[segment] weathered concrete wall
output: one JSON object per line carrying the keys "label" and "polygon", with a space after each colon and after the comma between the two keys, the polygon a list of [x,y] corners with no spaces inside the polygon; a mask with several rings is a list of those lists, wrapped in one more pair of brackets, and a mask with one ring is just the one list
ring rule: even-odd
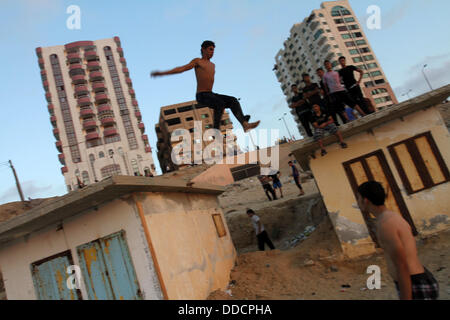
{"label": "weathered concrete wall", "polygon": [[222,164],[216,164],[191,180],[192,182],[201,183],[207,183],[215,185],[225,186],[230,184],[234,182],[234,180],[230,170],[230,165]]}
{"label": "weathered concrete wall", "polygon": [[[152,193],[138,200],[142,202],[145,218],[169,299],[206,299],[211,292],[218,289],[223,289],[228,285],[230,272],[235,263],[236,253],[222,212],[219,208],[217,197],[212,195],[169,193]],[[226,231],[226,236],[219,238],[212,216],[217,213],[221,215]]]}
{"label": "weathered concrete wall", "polygon": [[[21,299],[32,300],[36,299],[30,268],[31,263],[70,249],[75,264],[80,266],[76,247],[83,244],[122,230],[126,231],[126,239],[136,274],[144,299],[162,299],[162,295],[145,236],[134,202],[119,200],[115,200],[98,207],[98,211],[91,210],[62,222],[63,229],[56,231],[56,226],[49,227],[29,236],[25,240],[21,239],[12,243],[7,247],[0,250],[0,267],[2,271],[8,299]],[[83,299],[89,299],[83,280],[81,290]]]}
{"label": "weathered concrete wall", "polygon": [[450,167],[450,136],[436,107],[416,112],[401,119],[396,119],[376,128],[370,132],[366,132],[355,135],[347,139],[348,149],[341,149],[336,143],[327,147],[328,154],[324,157],[319,156],[315,159],[311,160],[310,165],[327,208],[345,252],[349,257],[374,252],[374,244],[369,236],[361,211],[352,207],[356,201],[350,184],[344,170],[343,163],[372,152],[381,149],[386,157],[389,166],[400,189],[403,198],[414,222],[419,232],[424,235],[450,227],[450,182],[445,183],[412,195],[407,195],[397,170],[388,151],[387,146],[424,132],[430,131],[448,167]]}

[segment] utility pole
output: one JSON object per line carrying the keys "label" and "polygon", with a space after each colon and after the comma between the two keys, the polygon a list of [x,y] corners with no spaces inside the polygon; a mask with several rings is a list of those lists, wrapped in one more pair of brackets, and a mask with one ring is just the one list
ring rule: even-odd
{"label": "utility pole", "polygon": [[17,174],[11,160],[9,160],[10,167],[12,170],[13,174],[15,178],[16,184],[18,191],[19,194],[22,202],[25,202],[24,198],[20,184],[19,180],[17,176]]}

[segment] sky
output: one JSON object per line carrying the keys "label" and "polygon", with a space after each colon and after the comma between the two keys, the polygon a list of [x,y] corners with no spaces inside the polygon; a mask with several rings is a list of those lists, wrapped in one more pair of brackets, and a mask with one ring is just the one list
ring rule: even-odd
{"label": "sky", "polygon": [[[321,1],[313,0],[134,0],[122,1],[100,0],[93,1],[23,0],[0,0],[0,40],[2,44],[0,52],[0,93],[2,98],[0,124],[0,204],[19,200],[12,171],[3,163],[11,159],[18,173],[25,197],[36,198],[63,195],[66,191],[51,126],[38,66],[35,48],[59,45],[81,40],[95,40],[119,36],[151,145],[155,164],[160,172],[156,152],[156,137],[154,126],[158,121],[160,106],[195,100],[195,76],[193,71],[182,74],[153,79],[148,76],[152,70],[165,70],[185,64],[200,54],[200,44],[205,40],[212,40],[217,44],[213,61],[216,65],[215,92],[238,97],[245,113],[261,121],[260,128],[279,129],[281,136],[289,136],[285,126],[279,119],[286,113],[287,128],[299,139],[299,134],[273,70],[276,53],[281,49],[293,24],[300,22],[314,10],[320,7]],[[349,0],[399,101],[405,100],[407,91],[412,98],[429,90],[422,73],[423,64],[428,65],[425,71],[434,89],[450,83],[450,37],[445,30],[450,30],[450,0]],[[368,30],[365,22],[368,18],[367,7],[377,4],[381,10],[381,30]],[[70,15],[66,11],[70,5],[78,5],[81,11],[81,28],[76,30],[67,29],[66,22]]]}

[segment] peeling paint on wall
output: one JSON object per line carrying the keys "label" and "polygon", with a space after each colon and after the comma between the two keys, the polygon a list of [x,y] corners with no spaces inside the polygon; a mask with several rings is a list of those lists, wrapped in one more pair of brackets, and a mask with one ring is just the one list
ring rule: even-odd
{"label": "peeling paint on wall", "polygon": [[339,211],[330,213],[330,218],[333,224],[341,242],[350,242],[354,244],[360,239],[364,239],[368,237],[370,238],[368,230],[366,226],[362,224],[356,223],[342,216],[339,216]]}
{"label": "peeling paint on wall", "polygon": [[422,227],[421,225],[422,230],[426,231],[433,230],[437,229],[439,224],[443,224],[448,225],[450,224],[450,220],[447,215],[443,214],[439,214],[428,220],[428,225],[426,221],[427,220],[422,219]]}

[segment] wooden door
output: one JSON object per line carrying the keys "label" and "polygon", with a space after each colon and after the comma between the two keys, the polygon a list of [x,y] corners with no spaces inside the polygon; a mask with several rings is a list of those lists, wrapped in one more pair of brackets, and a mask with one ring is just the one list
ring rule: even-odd
{"label": "wooden door", "polygon": [[[399,188],[388,165],[386,158],[381,149],[374,152],[343,163],[343,165],[352,188],[356,199],[357,189],[359,185],[367,181],[377,181],[381,183],[386,193],[386,206],[391,210],[400,213],[405,220],[410,224],[414,235],[418,234],[406,205],[403,199]],[[365,221],[373,241],[378,245],[374,226],[375,218],[373,215],[368,212],[362,212]]]}

